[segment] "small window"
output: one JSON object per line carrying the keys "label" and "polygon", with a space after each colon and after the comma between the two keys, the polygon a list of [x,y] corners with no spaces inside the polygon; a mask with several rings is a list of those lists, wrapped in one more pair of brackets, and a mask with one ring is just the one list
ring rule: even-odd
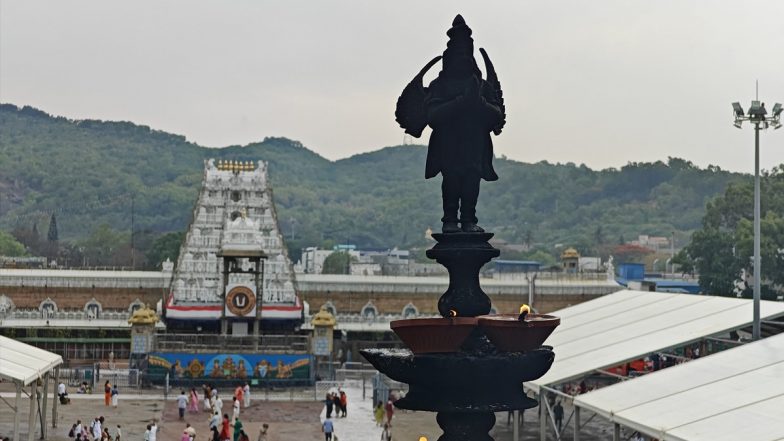
{"label": "small window", "polygon": [[366,319],[371,320],[375,319],[378,314],[378,311],[376,307],[370,302],[369,302],[362,308],[361,312],[361,316]]}
{"label": "small window", "polygon": [[241,200],[241,193],[238,191],[232,191],[231,194],[231,200],[235,202],[237,202]]}
{"label": "small window", "polygon": [[418,310],[414,304],[410,303],[409,304],[405,306],[402,312],[403,318],[407,319],[410,318],[415,318],[418,314]]}

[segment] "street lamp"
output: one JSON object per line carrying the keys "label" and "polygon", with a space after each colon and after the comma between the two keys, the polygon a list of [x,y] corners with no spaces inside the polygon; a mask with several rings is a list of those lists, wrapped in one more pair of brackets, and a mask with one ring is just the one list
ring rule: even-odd
{"label": "street lamp", "polygon": [[782,125],[780,121],[783,106],[777,102],[772,109],[771,116],[767,116],[766,104],[759,102],[758,97],[752,103],[747,116],[739,102],[732,103],[734,118],[734,126],[740,129],[744,121],[748,121],[754,125],[755,135],[755,170],[754,193],[754,265],[753,312],[753,339],[758,340],[761,334],[760,319],[761,280],[760,239],[760,189],[759,166],[759,130],[770,128],[779,129]]}

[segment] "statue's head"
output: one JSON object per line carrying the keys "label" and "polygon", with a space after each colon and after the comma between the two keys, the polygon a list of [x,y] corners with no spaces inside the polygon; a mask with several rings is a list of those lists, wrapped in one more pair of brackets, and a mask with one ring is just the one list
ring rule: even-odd
{"label": "statue's head", "polygon": [[473,55],[473,40],[471,37],[472,31],[467,25],[461,15],[457,15],[453,21],[452,26],[447,32],[449,39],[446,49],[443,54],[443,72],[448,76],[460,78],[476,74],[476,75],[482,77]]}

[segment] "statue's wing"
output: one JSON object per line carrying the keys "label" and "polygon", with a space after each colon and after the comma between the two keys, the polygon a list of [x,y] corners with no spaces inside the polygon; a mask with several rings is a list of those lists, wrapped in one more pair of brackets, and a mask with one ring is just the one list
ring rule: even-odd
{"label": "statue's wing", "polygon": [[502,114],[500,122],[493,128],[493,132],[498,136],[501,132],[506,122],[505,118],[506,116],[502,89],[493,65],[486,51],[482,48],[480,48],[480,52],[483,58],[487,77],[486,80],[496,93],[496,104],[500,109]]}
{"label": "statue's wing", "polygon": [[421,134],[427,124],[427,114],[425,106],[425,95],[426,91],[422,83],[425,73],[443,57],[437,56],[428,63],[406,86],[398,99],[395,112],[396,120],[405,131],[407,133],[418,138]]}

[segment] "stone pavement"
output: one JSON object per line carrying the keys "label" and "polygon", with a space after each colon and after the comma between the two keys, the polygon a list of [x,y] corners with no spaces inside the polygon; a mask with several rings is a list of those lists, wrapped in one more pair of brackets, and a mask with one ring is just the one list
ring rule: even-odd
{"label": "stone pavement", "polygon": [[[197,430],[197,441],[207,441],[209,415],[205,412],[187,413],[184,421],[179,421],[174,396],[170,395],[166,404],[161,395],[125,395],[121,400],[117,409],[104,406],[102,395],[73,395],[72,404],[58,407],[58,427],[54,429],[49,428],[49,441],[69,441],[67,434],[72,424],[79,418],[85,425],[96,416],[104,416],[113,436],[119,423],[122,427],[124,441],[141,441],[147,424],[154,419],[159,419],[159,441],[178,441],[187,421]],[[324,402],[304,401],[270,401],[254,400],[250,408],[242,410],[240,417],[252,441],[256,441],[261,424],[265,422],[270,425],[268,441],[291,441],[322,440],[321,423],[325,416]],[[376,427],[372,414],[372,398],[362,399],[362,387],[347,387],[348,405],[347,418],[333,418],[336,433],[341,441],[377,441],[380,437],[381,429]],[[427,412],[408,412],[397,410],[393,422],[393,436],[395,441],[417,440],[423,434],[431,441],[436,441],[442,433],[435,420],[435,414]],[[581,441],[597,441],[611,439],[612,427],[605,419],[598,417],[591,420],[587,427],[581,431]],[[536,410],[527,410],[525,414],[520,440],[539,440]],[[506,424],[506,413],[498,413],[496,427],[490,432],[496,441],[512,441],[512,427]],[[13,424],[12,412],[0,402],[0,436],[12,436]],[[27,400],[23,400],[24,413],[20,423],[22,439],[26,439],[27,425]],[[564,428],[562,439],[572,439],[572,427]],[[571,413],[571,406],[565,405],[565,416]],[[546,439],[555,440],[551,430]],[[3,398],[10,398],[7,393],[2,393]],[[230,411],[230,403],[223,408]],[[632,434],[627,432],[623,435],[627,438]],[[50,419],[51,406],[48,411]]]}

